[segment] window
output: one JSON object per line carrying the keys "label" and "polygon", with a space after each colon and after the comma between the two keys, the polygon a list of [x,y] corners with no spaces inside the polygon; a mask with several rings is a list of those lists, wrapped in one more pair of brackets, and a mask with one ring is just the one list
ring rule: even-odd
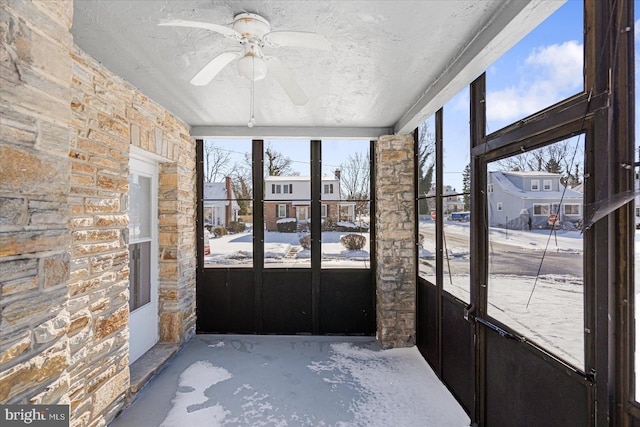
{"label": "window", "polygon": [[[493,249],[488,253],[487,314],[490,320],[496,320],[530,341],[535,342],[559,358],[580,369],[584,369],[584,272],[584,247],[583,234],[578,232],[568,233],[557,232],[549,225],[549,215],[561,213],[579,208],[580,202],[572,198],[581,197],[580,193],[568,189],[564,195],[566,203],[559,204],[559,196],[556,200],[539,198],[536,203],[526,202],[532,194],[520,193],[518,205],[513,202],[502,212],[488,209],[489,247]],[[568,146],[571,153],[577,153],[573,159],[580,163],[568,164],[567,170],[581,170],[584,150],[584,135],[579,135],[523,153],[518,147],[512,148],[513,156],[494,161],[486,166],[490,170],[513,172],[512,164],[520,162],[528,155],[537,158],[554,152],[561,146]],[[533,215],[529,216],[525,210],[514,209],[514,214],[505,215],[512,206],[530,206],[525,203],[532,203]],[[578,218],[573,216],[568,219],[563,218],[563,224]],[[585,176],[579,175],[575,179],[583,182]],[[553,252],[556,261],[545,255]],[[487,195],[487,202],[492,203],[492,195]],[[531,250],[531,244],[543,250]],[[520,173],[538,172],[534,170],[525,170]],[[529,168],[533,169],[538,166],[534,164]]]}
{"label": "window", "polygon": [[287,217],[287,205],[281,204],[279,205],[277,205],[277,213],[278,218],[283,218]]}
{"label": "window", "polygon": [[564,211],[565,215],[579,215],[580,213],[580,205],[576,204],[568,204],[564,205]]}
{"label": "window", "polygon": [[534,204],[533,207],[533,211],[534,215],[541,215],[548,216],[550,213],[550,208],[548,204]]}
{"label": "window", "polygon": [[333,194],[334,190],[334,188],[333,184],[324,184],[324,193],[327,194]]}
{"label": "window", "polygon": [[539,191],[539,180],[531,180],[531,191]]}
{"label": "window", "polygon": [[328,206],[324,204],[322,204],[321,207],[321,215],[324,219],[325,218],[328,216]]}
{"label": "window", "polygon": [[501,202],[497,202],[497,209],[498,211],[502,211],[503,207],[503,203]]}
{"label": "window", "polygon": [[543,190],[546,191],[552,191],[552,180],[544,180],[543,183]]}
{"label": "window", "polygon": [[292,184],[286,184],[284,185],[283,186],[283,192],[284,194],[288,194],[292,193]]}
{"label": "window", "polygon": [[281,185],[277,185],[275,186],[276,192],[276,194],[280,194],[281,192]]}
{"label": "window", "polygon": [[489,193],[493,193],[494,191],[494,184],[488,184],[487,187],[487,192]]}
{"label": "window", "polygon": [[[204,148],[202,194],[203,217],[202,230],[204,241],[204,268],[228,267],[246,268],[253,265],[253,251],[251,222],[253,215],[253,181],[251,172],[252,140],[204,140]],[[267,183],[263,190],[266,196],[276,193],[276,184]],[[274,209],[271,210],[271,218],[275,215]]]}

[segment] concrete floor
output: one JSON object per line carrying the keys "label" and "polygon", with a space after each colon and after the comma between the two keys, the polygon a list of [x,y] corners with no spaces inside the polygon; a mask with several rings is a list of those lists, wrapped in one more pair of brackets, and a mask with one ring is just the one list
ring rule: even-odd
{"label": "concrete floor", "polygon": [[469,418],[423,360],[416,348],[383,350],[372,337],[267,336],[242,335],[196,335],[168,365],[139,392],[136,401],[111,423],[112,427],[178,426],[182,427],[253,426],[468,426]]}

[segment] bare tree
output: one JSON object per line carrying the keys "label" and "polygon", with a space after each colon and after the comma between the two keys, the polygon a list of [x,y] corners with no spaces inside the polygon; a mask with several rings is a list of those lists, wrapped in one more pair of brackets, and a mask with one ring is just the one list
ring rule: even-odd
{"label": "bare tree", "polygon": [[229,175],[233,172],[234,166],[230,161],[231,157],[231,153],[216,145],[215,141],[205,140],[204,143],[204,150],[203,155],[204,159],[204,182],[218,182],[223,180],[225,176]]}
{"label": "bare tree", "polygon": [[[418,130],[418,189],[421,194],[427,194],[433,185],[433,174],[435,166],[435,135],[429,130],[429,122],[425,121],[419,125]],[[419,203],[420,214],[427,214],[430,208],[428,203]]]}
{"label": "bare tree", "polygon": [[576,141],[570,140],[565,140],[498,161],[498,165],[502,170],[521,171],[543,171],[547,172],[558,173],[562,175],[561,181],[564,185],[569,184],[576,184],[580,182],[579,172],[581,165],[580,156],[582,152]]}
{"label": "bare tree", "polygon": [[299,172],[294,171],[291,165],[292,164],[292,160],[274,149],[271,145],[267,145],[264,152],[265,172],[266,176],[279,176],[286,175],[295,176],[299,175]]}
{"label": "bare tree", "polygon": [[356,201],[355,214],[364,214],[367,210],[370,197],[370,158],[369,153],[361,153],[357,152],[348,155],[345,161],[341,164],[340,179],[340,190],[342,200]]}

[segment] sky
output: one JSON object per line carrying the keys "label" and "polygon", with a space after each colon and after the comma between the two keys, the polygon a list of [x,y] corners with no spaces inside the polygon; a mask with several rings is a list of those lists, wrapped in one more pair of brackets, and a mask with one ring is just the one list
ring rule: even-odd
{"label": "sky", "polygon": [[[486,70],[487,110],[487,135],[505,126],[577,93],[583,89],[582,69],[583,65],[583,21],[582,0],[569,0],[552,15],[521,40]],[[469,90],[467,86],[444,106],[443,123],[444,158],[444,183],[462,191],[462,172],[470,160],[469,151]],[[429,128],[433,132],[433,124]]]}

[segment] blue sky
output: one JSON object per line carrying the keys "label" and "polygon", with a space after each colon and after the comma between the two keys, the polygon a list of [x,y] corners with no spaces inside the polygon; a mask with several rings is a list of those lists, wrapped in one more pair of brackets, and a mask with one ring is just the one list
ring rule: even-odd
{"label": "blue sky", "polygon": [[[569,0],[552,15],[519,42],[487,69],[487,133],[493,132],[507,125],[579,92],[583,89],[582,75],[583,57],[583,5],[581,0]],[[469,91],[468,86],[458,94],[444,106],[443,128],[444,152],[444,180],[446,184],[462,191],[462,172],[470,160],[469,151]]]}
{"label": "blue sky", "polygon": [[[487,69],[487,100],[488,134],[506,125],[581,91],[583,87],[582,72],[583,5],[581,0],[569,0],[544,22]],[[444,182],[458,190],[462,189],[462,172],[469,160],[469,92],[466,88],[444,105]],[[347,156],[357,151],[367,151],[368,141],[323,141],[323,174],[328,175],[341,165]],[[291,165],[303,175],[309,175],[309,142],[296,140],[277,141],[269,141],[276,150],[284,153],[295,162]],[[250,142],[227,141],[233,147],[250,146]]]}

